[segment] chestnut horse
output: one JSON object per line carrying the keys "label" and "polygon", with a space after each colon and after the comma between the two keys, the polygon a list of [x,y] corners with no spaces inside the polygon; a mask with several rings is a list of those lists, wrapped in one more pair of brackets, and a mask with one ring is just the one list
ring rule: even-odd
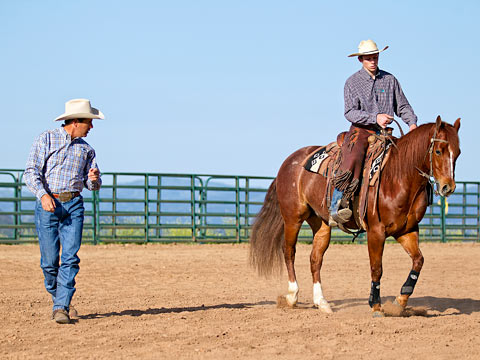
{"label": "chestnut horse", "polygon": [[[377,202],[374,208],[375,192],[371,188],[368,194],[367,213],[365,219],[372,282],[369,303],[373,311],[373,316],[383,316],[380,295],[380,281],[382,274],[382,257],[386,238],[392,236],[401,244],[412,260],[412,269],[395,302],[398,307],[405,308],[414,288],[423,264],[424,259],[419,247],[419,223],[422,219],[428,206],[427,184],[436,182],[438,193],[442,196],[448,196],[454,192],[456,186],[454,178],[455,162],[460,153],[458,133],[460,126],[460,119],[456,120],[453,126],[441,121],[440,115],[435,122],[422,125],[396,140],[396,146],[392,146],[390,157],[382,171]],[[307,221],[313,232],[313,244],[310,259],[313,282],[313,301],[315,306],[324,312],[331,313],[332,311],[322,292],[320,273],[324,254],[330,244],[331,230],[329,224],[328,204],[325,200],[326,178],[319,174],[307,171],[301,165],[308,154],[312,153],[319,146],[309,146],[297,150],[284,161],[275,180],[271,184],[266,195],[263,206],[256,218],[252,230],[250,242],[250,262],[261,275],[269,275],[277,269],[283,255],[288,274],[288,293],[285,297],[289,306],[296,306],[299,289],[296,278],[294,265],[297,237],[303,222]],[[349,229],[358,228],[353,220],[346,224]]]}

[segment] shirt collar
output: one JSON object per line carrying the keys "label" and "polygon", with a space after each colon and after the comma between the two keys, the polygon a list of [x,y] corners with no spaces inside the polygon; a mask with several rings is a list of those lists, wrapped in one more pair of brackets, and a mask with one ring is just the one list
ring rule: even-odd
{"label": "shirt collar", "polygon": [[72,140],[70,134],[66,131],[64,127],[63,126],[59,129],[61,134],[67,141],[71,142]]}
{"label": "shirt collar", "polygon": [[[373,80],[372,78],[365,68],[362,67],[359,71],[360,76],[364,79],[369,79]],[[375,78],[381,78],[382,76],[383,71],[379,68],[377,68],[377,72]]]}

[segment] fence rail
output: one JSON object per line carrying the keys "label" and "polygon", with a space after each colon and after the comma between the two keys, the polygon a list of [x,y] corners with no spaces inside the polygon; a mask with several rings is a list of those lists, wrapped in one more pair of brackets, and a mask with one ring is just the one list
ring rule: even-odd
{"label": "fence rail", "polygon": [[[97,192],[83,191],[85,206],[84,242],[191,242],[248,242],[253,221],[263,203],[265,194],[273,178],[269,177],[212,175],[142,173],[102,173],[103,187]],[[446,200],[436,196],[433,205],[428,208],[420,227],[420,240],[439,241],[479,241],[480,189],[480,182],[458,182],[456,192]],[[28,190],[23,182],[23,170],[0,169],[0,243],[37,242],[34,220],[35,197]],[[351,236],[335,229],[332,234],[333,241],[350,241]],[[312,233],[305,224],[299,235],[300,240],[312,241]],[[365,239],[361,234],[360,241]]]}

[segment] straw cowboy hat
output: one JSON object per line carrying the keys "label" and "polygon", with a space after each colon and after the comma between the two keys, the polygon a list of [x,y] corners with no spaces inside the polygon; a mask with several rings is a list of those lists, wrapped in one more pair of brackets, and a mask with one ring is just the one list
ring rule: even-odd
{"label": "straw cowboy hat", "polygon": [[377,45],[374,41],[369,39],[370,40],[362,40],[358,46],[358,53],[355,53],[348,55],[348,57],[359,56],[375,54],[382,52],[388,48],[388,46],[386,46],[381,50],[378,49]]}
{"label": "straw cowboy hat", "polygon": [[102,112],[95,108],[91,107],[90,101],[86,99],[73,99],[65,102],[65,113],[56,118],[55,121],[58,121],[72,119],[104,119],[104,116]]}

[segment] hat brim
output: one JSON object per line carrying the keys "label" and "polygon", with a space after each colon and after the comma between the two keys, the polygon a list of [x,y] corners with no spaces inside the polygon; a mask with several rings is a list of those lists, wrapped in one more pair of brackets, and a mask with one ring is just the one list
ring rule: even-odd
{"label": "hat brim", "polygon": [[77,113],[69,114],[65,113],[56,118],[54,121],[59,121],[73,119],[80,119],[78,118],[85,119],[104,119],[104,114],[100,111],[98,109],[92,108],[92,113]]}
{"label": "hat brim", "polygon": [[368,55],[377,54],[386,50],[390,46],[384,46],[386,47],[381,50],[377,50],[361,53],[355,53],[348,55],[348,57],[361,56]]}

